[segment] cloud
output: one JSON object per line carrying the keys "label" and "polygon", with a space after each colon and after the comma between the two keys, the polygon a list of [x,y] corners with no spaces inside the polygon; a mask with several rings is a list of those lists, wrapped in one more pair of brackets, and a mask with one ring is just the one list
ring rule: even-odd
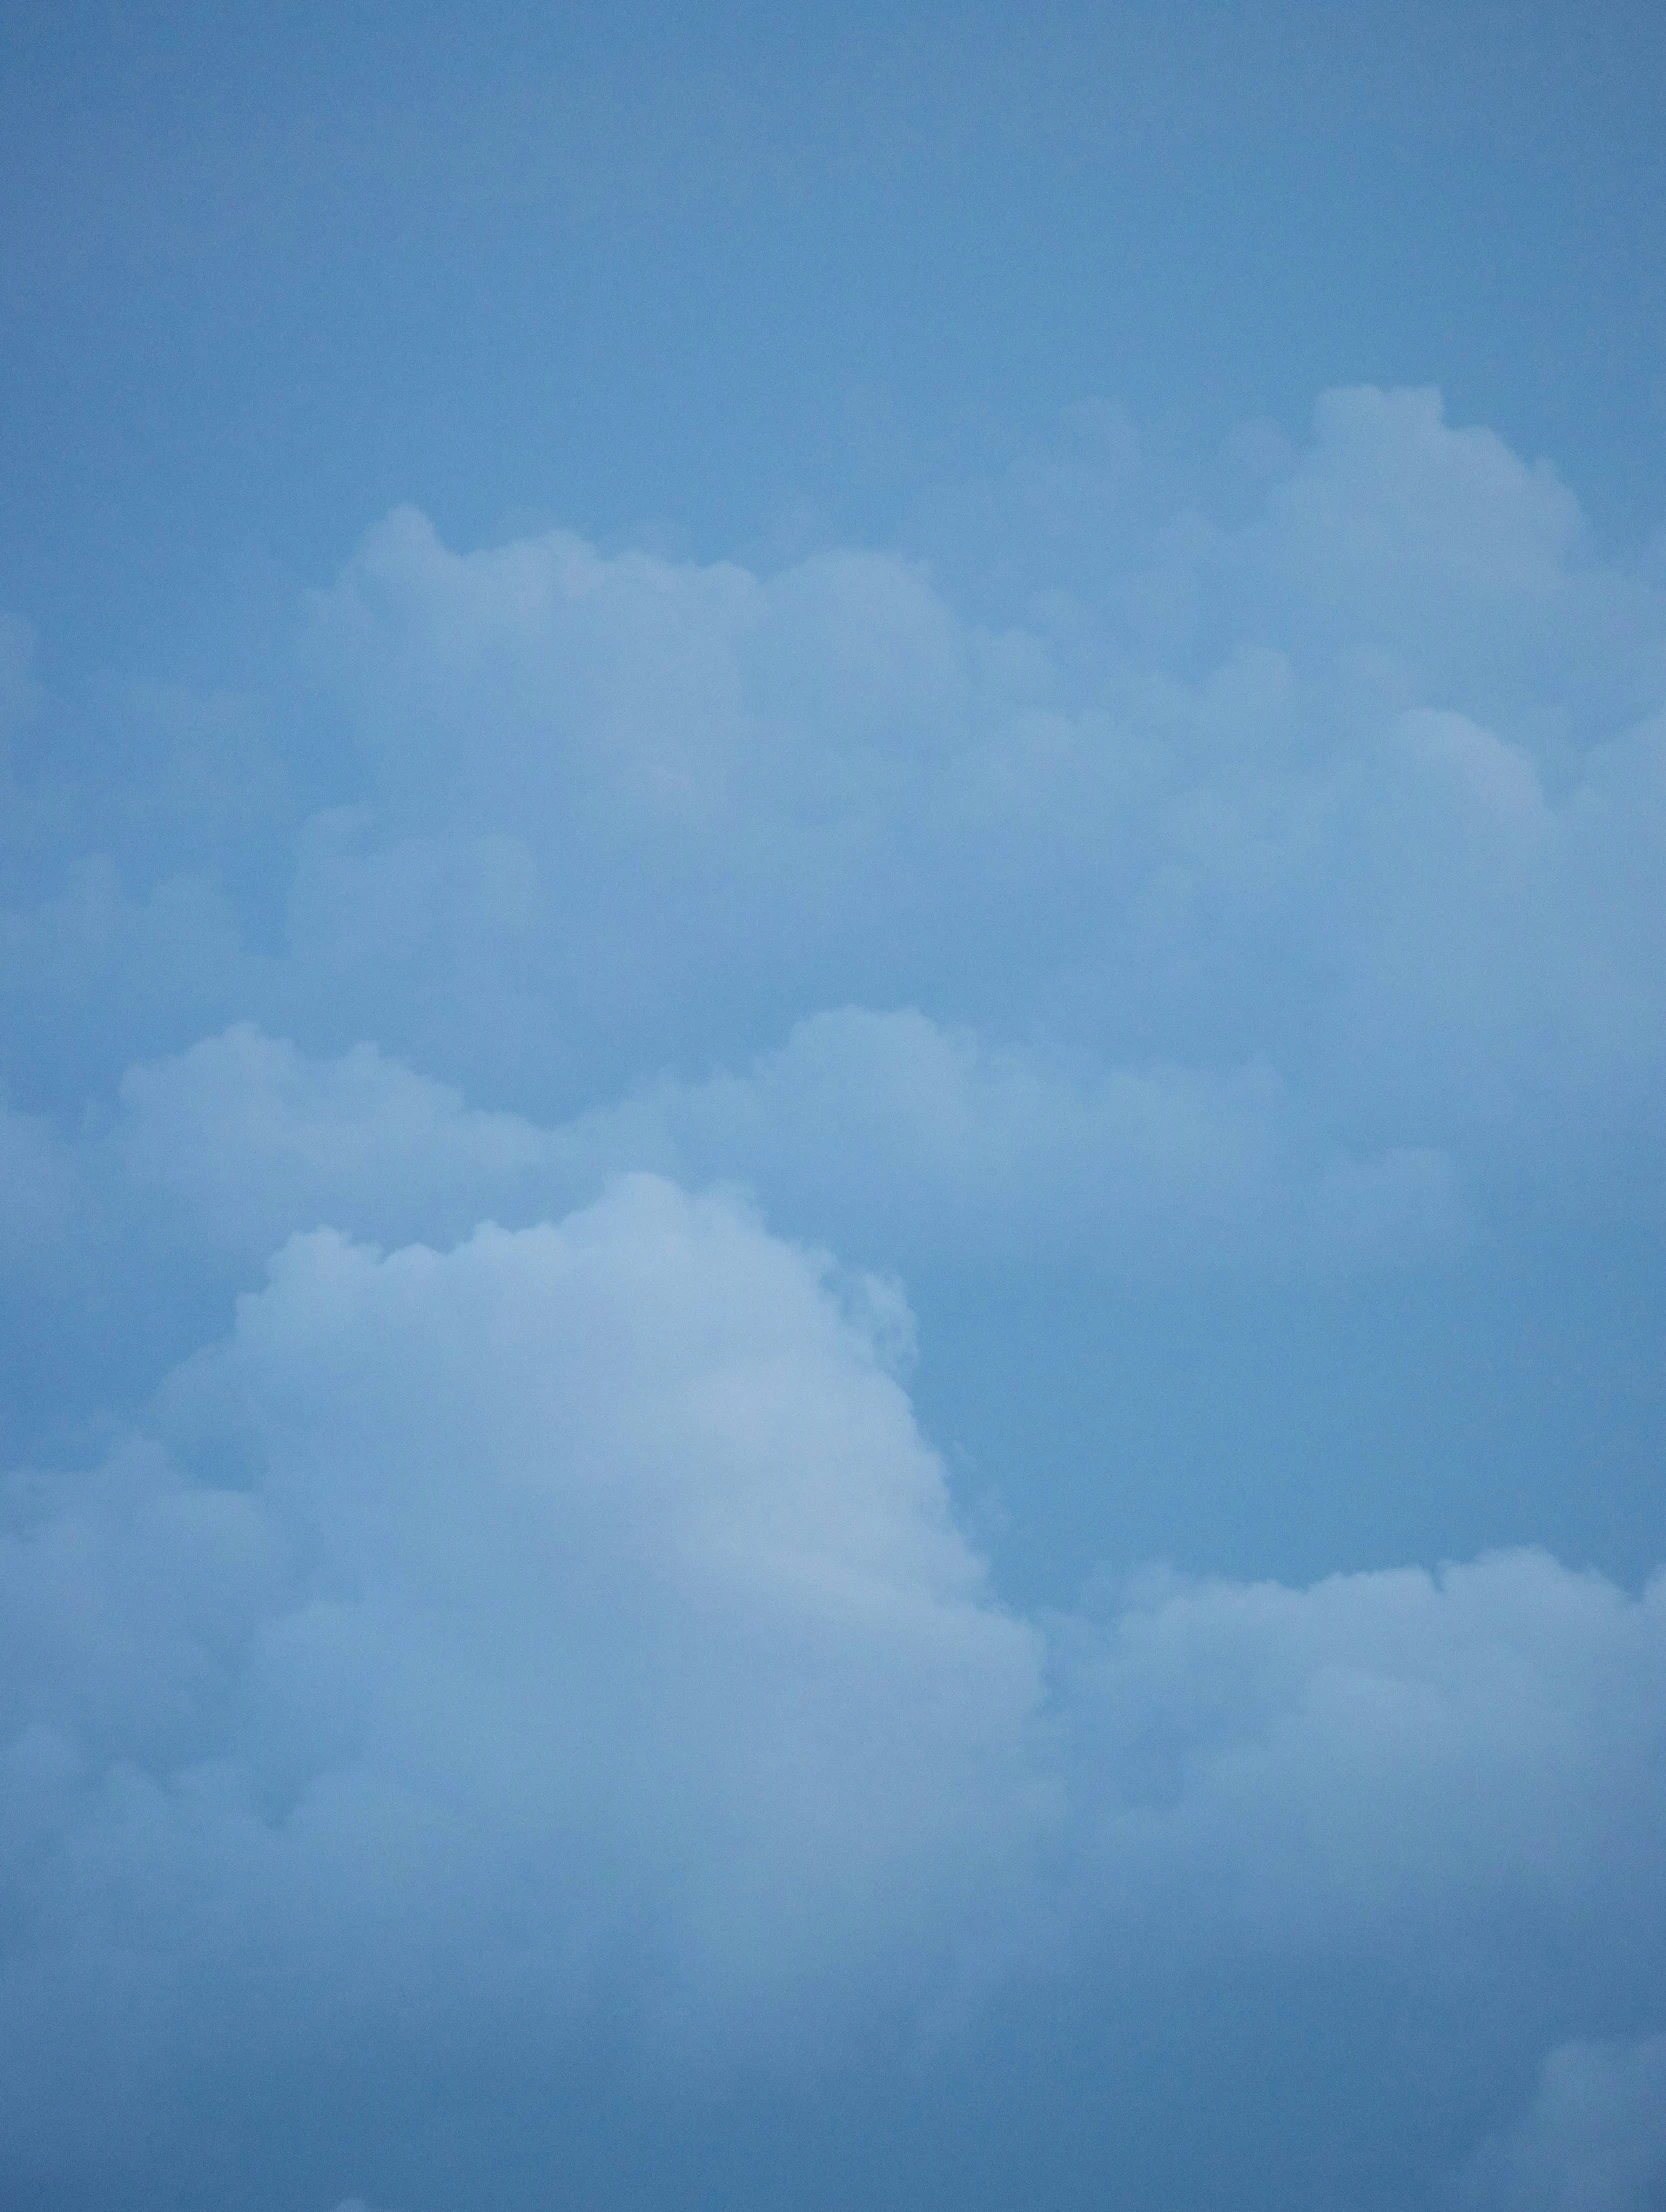
{"label": "cloud", "polygon": [[[142,2107],[165,2138],[206,2095],[248,2106],[260,2081],[358,2083],[366,2099],[461,2059],[501,2083],[552,2084],[595,2037],[635,2067],[805,2074],[876,2035],[917,2039],[918,2065],[1012,1986],[1040,1978],[1085,2025],[1214,1960],[1394,1962],[1448,1949],[1484,1990],[1526,1975],[1523,2009],[1553,2020],[1571,1992],[1551,1931],[1577,1928],[1584,1961],[1620,2006],[1661,1964],[1639,1931],[1658,1922],[1666,1585],[1636,1597],[1529,1553],[1443,1571],[1341,1575],[1307,1589],[1145,1579],[1078,1615],[1025,1620],[999,1605],[890,1365],[891,1304],[762,1229],[737,1205],[636,1176],[562,1223],[382,1252],[323,1230],[287,1242],[227,1339],[177,1370],[147,1425],[88,1473],[13,1477],[1,1560],[8,1949],[0,1983],[9,2129],[27,2171],[92,2174]],[[63,2095],[71,2049],[107,2083],[107,2121],[78,2149],[85,2116]]]}
{"label": "cloud", "polygon": [[1427,1263],[1460,1248],[1470,1225],[1454,1162],[1427,1147],[1359,1155],[1325,1141],[1271,1069],[1102,1068],[1088,1058],[991,1043],[916,1015],[847,1009],[811,1018],[741,1070],[692,1081],[664,1074],[556,1125],[466,1105],[459,1093],[367,1044],[319,1057],[244,1023],[125,1072],[114,1105],[68,1137],[46,1116],[0,1112],[0,1296],[37,1388],[12,1393],[13,1440],[20,1445],[49,1405],[61,1416],[103,1409],[193,1347],[290,1234],[328,1225],[384,1246],[456,1242],[483,1220],[525,1228],[593,1199],[615,1175],[639,1169],[751,1193],[774,1226],[880,1270],[993,1276],[1014,1267],[1061,1269],[1086,1282],[1226,1276],[1329,1279]]}
{"label": "cloud", "polygon": [[206,1245],[261,1259],[292,1231],[328,1222],[381,1242],[456,1238],[484,1217],[522,1224],[593,1195],[612,1174],[645,1167],[696,1185],[747,1185],[789,1230],[892,1265],[927,1264],[949,1252],[986,1265],[1042,1256],[1087,1268],[1373,1264],[1441,1252],[1462,1232],[1452,1164],[1437,1153],[1404,1150],[1361,1161],[1317,1143],[1273,1071],[1256,1065],[1222,1075],[1171,1067],[1106,1069],[945,1030],[920,1015],[847,1009],[811,1018],[742,1072],[690,1082],[666,1075],[554,1128],[465,1107],[459,1095],[363,1044],[334,1059],[314,1059],[243,1024],[172,1059],[134,1067],[121,1082],[122,1115],[104,1141],[107,1163],[132,1190],[160,1194]]}
{"label": "cloud", "polygon": [[1037,1634],[994,1604],[860,1301],[837,1303],[820,1268],[728,1206],[637,1178],[556,1229],[481,1230],[446,1255],[418,1245],[385,1257],[325,1231],[287,1244],[228,1344],[177,1375],[163,1417],[199,1478],[159,1444],[133,1440],[85,1479],[15,1480],[4,1557],[9,1959],[0,1985],[14,2133],[37,2146],[77,2123],[52,2085],[65,2042],[83,2038],[121,2094],[159,2070],[164,2092],[208,2065],[229,2034],[235,2068],[302,2065],[322,2016],[336,2065],[367,2035],[391,2063],[424,2063],[456,2036],[532,2034],[622,2015],[651,2039],[713,2033],[757,2052],[779,2012],[808,2034],[809,2010],[923,2000],[1000,1897],[1011,1916],[1013,1860],[1049,1806],[1031,1751],[1041,1697]]}
{"label": "cloud", "polygon": [[[772,570],[599,549],[562,530],[467,553],[407,509],[376,527],[301,617],[300,668],[259,701],[46,697],[19,628],[0,635],[0,707],[11,741],[0,933],[0,1313],[16,1363],[0,1564],[0,2040],[9,2150],[43,2203],[162,2202],[218,2112],[224,2161],[189,2180],[199,2202],[436,2201],[430,2122],[475,2145],[635,2104],[645,2141],[689,2137],[728,2099],[826,2097],[879,2173],[977,2136],[998,2073],[1014,2141],[1101,2128],[1160,2015],[1185,2080],[1211,2084],[1230,1984],[1311,2029],[1321,1982],[1414,1991],[1448,2101],[1419,2135],[1413,2085],[1341,2050],[1338,2101],[1414,2164],[1292,2203],[1434,2187],[1548,2049],[1540,2101],[1465,2170],[1475,2205],[1614,2204],[1645,2185],[1656,2046],[1603,2043],[1657,2017],[1666,1629],[1641,1536],[1609,1579],[1530,1550],[1290,1584],[1152,1573],[1047,1611],[1004,1601],[907,1396],[910,1280],[962,1366],[1015,1408],[1007,1512],[1057,1489],[1133,1502],[1188,1482],[1227,1519],[1277,1521],[1329,1485],[1340,1529],[1400,1407],[1443,1488],[1464,1493],[1532,1364],[1608,1376],[1581,1332],[1586,1238],[1610,1259],[1619,1332],[1644,1337],[1666,1064],[1666,627],[1659,590],[1600,555],[1566,487],[1422,393],[1330,394],[1306,443],[1263,452],[1232,511],[1167,510],[1123,423],[970,497],[959,554],[830,549]],[[1171,1389],[1221,1401],[1219,1465],[1185,1439],[1152,1465],[1129,1408],[1162,1308],[1186,1339]],[[1601,1558],[1639,1395],[1602,1413],[1557,1478]],[[1289,1451],[1313,1377],[1335,1393],[1297,1486],[1236,1437],[1240,1403]],[[1543,1334],[1468,1305],[1485,1258],[1553,1315]],[[1534,1533],[1541,1497],[1498,1476],[1500,1534]],[[1477,1319],[1520,1338],[1511,1370],[1461,1357]],[[549,2175],[504,2153],[504,2202],[547,2201]],[[1219,2100],[1254,2107],[1274,2058],[1254,2050]],[[824,2158],[826,2201],[866,2193]],[[1283,2124],[1269,2102],[1236,2170]]]}
{"label": "cloud", "polygon": [[1483,2145],[1458,2180],[1451,2199],[1466,2212],[1648,2212],[1666,2188],[1666,2036],[1630,2043],[1570,2042],[1553,2051],[1544,2062],[1537,2097],[1515,2127]]}
{"label": "cloud", "polygon": [[563,1163],[552,1137],[516,1115],[467,1108],[454,1090],[408,1070],[366,1043],[332,1059],[315,1059],[243,1023],[174,1057],[135,1065],[121,1080],[121,1113],[103,1141],[110,1166],[129,1189],[161,1197],[188,1242],[260,1262],[293,1233],[327,1224],[380,1244],[406,1244],[421,1238],[452,1245],[486,1217],[524,1223],[559,1207]]}
{"label": "cloud", "polygon": [[1368,1950],[1412,1936],[1419,1951],[1478,1926],[1534,1928],[1548,1950],[1552,1928],[1578,1923],[1600,1894],[1602,1932],[1586,1931],[1617,1977],[1657,1879],[1646,1832],[1666,1810],[1657,1728],[1666,1692],[1666,1577],[1632,1599],[1598,1576],[1572,1574],[1543,1554],[1515,1552],[1440,1571],[1400,1570],[1332,1577],[1305,1589],[1145,1578],[1121,1594],[1106,1625],[1061,1623],[1061,1650],[1089,1824],[1083,1863],[1101,1865],[1112,1914],[1130,1897],[1183,1943],[1225,1941],[1297,1954],[1310,1945]]}
{"label": "cloud", "polygon": [[[1648,948],[1666,904],[1658,832],[1666,625],[1658,592],[1596,561],[1568,491],[1482,430],[1449,428],[1433,394],[1330,394],[1310,445],[1242,528],[1178,522],[1145,555],[1197,609],[1192,641],[1124,634],[1115,598],[1011,608],[1004,625],[959,616],[928,571],[888,555],[822,555],[769,578],[633,553],[604,558],[565,535],[457,556],[410,514],[376,532],[315,609],[314,653],[373,763],[378,825],[362,861],[339,860],[328,934],[345,947],[460,939],[448,906],[411,904],[440,852],[497,853],[519,890],[464,902],[505,916],[486,974],[559,1004],[567,1053],[611,1070],[589,1088],[621,1088],[649,1057],[743,1059],[807,1015],[841,1005],[908,1006],[1001,1040],[1035,1030],[1106,1060],[1235,1067],[1263,1054],[1346,1144],[1453,1145],[1538,1173],[1545,1154],[1634,1134],[1662,1054],[1661,1000]],[[410,885],[386,928],[356,922],[346,886],[397,877]],[[446,953],[426,965],[450,999]],[[620,893],[651,880],[650,904]]]}
{"label": "cloud", "polygon": [[745,1180],[761,1193],[773,1218],[897,1265],[928,1266],[950,1253],[970,1264],[1061,1263],[1090,1275],[1194,1267],[1269,1268],[1390,1263],[1448,1249],[1463,1233],[1453,1164],[1436,1151],[1402,1148],[1363,1161],[1314,1141],[1279,1077],[1262,1063],[1220,1073],[1165,1065],[1104,1068],[1080,1057],[988,1043],[974,1032],[946,1030],[916,1012],[877,1014],[851,1007],[797,1024],[782,1049],[763,1055],[742,1075],[644,1085],[623,1105],[591,1111],[563,1133],[572,1148],[627,1160],[634,1151],[685,1176]]}
{"label": "cloud", "polygon": [[1361,388],[1327,392],[1316,406],[1311,443],[1269,489],[1262,514],[1219,547],[1224,589],[1263,623],[1278,626],[1309,655],[1370,649],[1389,655],[1426,702],[1505,722],[1510,736],[1541,744],[1578,741],[1579,721],[1624,722],[1654,703],[1663,671],[1658,601],[1645,585],[1602,566],[1576,499],[1546,462],[1526,463],[1486,427],[1449,425],[1438,391]]}
{"label": "cloud", "polygon": [[[1608,1207],[1648,1146],[1666,1034],[1654,945],[1666,908],[1660,837],[1666,622],[1658,589],[1598,558],[1567,489],[1482,429],[1450,427],[1431,393],[1329,394],[1311,436],[1236,525],[1187,512],[1120,529],[1097,570],[1091,532],[1077,536],[1072,589],[1031,595],[1012,575],[1003,606],[973,619],[926,562],[879,551],[824,552],[771,573],[594,548],[565,531],[462,554],[408,509],[374,529],[306,617],[308,685],[283,711],[308,734],[277,742],[273,709],[201,708],[216,788],[271,791],[262,807],[211,806],[184,843],[159,793],[182,781],[171,740],[122,818],[156,825],[150,845],[93,813],[95,850],[64,807],[0,933],[0,997],[41,1104],[69,1111],[134,1060],[175,1052],[240,1018],[332,1055],[365,1040],[464,1091],[552,1125],[669,1069],[745,1068],[804,1023],[847,1007],[918,1012],[988,1056],[1036,1046],[1110,1070],[1194,1069],[1202,1083],[1265,1063],[1325,1146],[1354,1157],[1435,1150],[1515,1194],[1553,1168],[1570,1204]],[[261,762],[302,753],[288,791]],[[1153,594],[1172,614],[1141,627]]]}

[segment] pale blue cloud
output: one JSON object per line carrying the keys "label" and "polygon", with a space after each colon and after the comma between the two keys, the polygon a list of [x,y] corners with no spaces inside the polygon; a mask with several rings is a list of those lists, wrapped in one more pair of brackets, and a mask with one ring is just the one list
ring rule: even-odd
{"label": "pale blue cloud", "polygon": [[1544,2060],[1537,2097],[1514,2127],[1483,2144],[1458,2180],[1452,2201],[1463,2206],[1508,2212],[1641,2212],[1657,2200],[1666,2170],[1666,2039],[1658,2036],[1631,2043],[1569,2042]]}
{"label": "pale blue cloud", "polygon": [[252,10],[183,1],[136,17],[72,5],[20,26],[0,97],[0,287],[11,348],[0,456],[0,1562],[0,2194],[49,2212],[683,2205],[1240,2212],[1640,2212],[1658,2189],[1662,1982],[1662,1088],[1666,1073],[1666,573],[1659,550],[1660,19],[1647,8],[1091,10],[678,8]]}

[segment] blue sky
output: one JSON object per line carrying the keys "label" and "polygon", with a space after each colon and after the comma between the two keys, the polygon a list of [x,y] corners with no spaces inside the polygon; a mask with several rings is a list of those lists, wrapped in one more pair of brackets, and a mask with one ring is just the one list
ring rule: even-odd
{"label": "blue sky", "polygon": [[1628,541],[1654,527],[1663,435],[1658,251],[1660,22],[1648,6],[1160,7],[894,8],[387,6],[11,9],[5,117],[8,528],[0,587],[68,651],[173,673],[185,654],[223,662],[235,612],[270,579],[316,581],[373,517],[408,499],[464,543],[552,520],[607,538],[652,522],[715,554],[799,528],[889,540],[923,490],[1026,450],[1084,398],[1120,400],[1184,475],[1239,423],[1265,415],[1295,434],[1326,387],[1439,383],[1456,413],[1558,462],[1602,524]]}
{"label": "blue sky", "polygon": [[1666,1764],[1666,1298],[1660,1101],[1666,1070],[1666,336],[1661,17],[1643,8],[450,9],[11,9],[0,92],[0,1331],[0,2162],[20,2206],[331,2212],[623,2206],[1646,2212],[1666,2185]]}

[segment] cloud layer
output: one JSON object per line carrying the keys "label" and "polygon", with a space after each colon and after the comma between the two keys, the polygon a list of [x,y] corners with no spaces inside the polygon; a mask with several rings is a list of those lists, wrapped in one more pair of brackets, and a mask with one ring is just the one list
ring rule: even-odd
{"label": "cloud layer", "polygon": [[1552,2052],[1545,2062],[1537,2097],[1516,2126],[1484,2144],[1458,2180],[1455,2197],[1459,2205],[1495,2212],[1642,2212],[1659,2201],[1666,2173],[1666,2036],[1633,2043],[1569,2043]]}
{"label": "cloud layer", "polygon": [[[970,1366],[1077,1457],[1003,1466],[1000,1509],[1016,1520],[1050,1480],[1131,1502],[1162,1486],[1088,1372],[1149,1309],[1175,1315],[1198,1397],[1259,1357],[1259,1312],[1414,1314],[1428,1341],[1465,1334],[1479,1269],[1537,1284],[1555,1327],[1522,1360],[1594,1374],[1567,1252],[1594,1253],[1642,1342],[1660,1217],[1666,903],[1666,621],[1657,587],[1599,555],[1565,486],[1416,392],[1330,394],[1304,447],[1246,434],[1231,498],[1162,513],[1120,421],[917,518],[907,552],[826,547],[771,571],[596,548],[563,531],[460,554],[411,511],[386,519],[299,615],[290,673],[258,697],[46,696],[21,625],[0,632],[7,789],[0,924],[0,1315],[15,1353],[0,1559],[0,2065],[6,2165],[42,2206],[390,2203],[571,2202],[947,2202],[958,2159],[984,2160],[980,2203],[1072,2141],[1094,2144],[1096,2201],[1257,2205],[1640,2208],[1657,2185],[1666,1591],[1641,1543],[1607,1576],[1520,1546],[1434,1569],[1390,1561],[1301,1583],[1061,1563],[1053,1608],[1003,1596],[1002,1529],[911,1400],[914,1284]],[[1222,2025],[1260,2004],[1335,2094],[1309,2141],[1277,2104],[1282,2050]],[[1503,1388],[1477,1364],[1458,1420],[1427,1416],[1444,1479],[1460,1491]],[[1208,2118],[1167,2136],[1136,2085],[1166,2049]],[[1634,1417],[1639,1395],[1561,1477],[1598,1501]],[[1083,1351],[1063,1410],[1018,1310]],[[1394,1373],[1364,1327],[1352,1356],[1388,1397]],[[1223,1504],[1258,1478],[1232,1456],[1210,1474]],[[712,2167],[714,2138],[755,2144],[756,2168]],[[1345,1499],[1366,1433],[1321,1477]],[[1264,1359],[1266,1403],[1301,1387]]]}
{"label": "cloud layer", "polygon": [[[37,2181],[87,2160],[120,2188],[122,2136],[146,2101],[165,2136],[254,2069],[300,2083],[546,2065],[600,2033],[675,2071],[829,2062],[881,2025],[906,2043],[1040,1976],[1086,2021],[1229,1959],[1346,1962],[1365,1973],[1445,1952],[1470,1986],[1520,1976],[1519,1946],[1539,1946],[1519,2001],[1543,2014],[1596,1975],[1617,2004],[1641,2000],[1660,1971],[1658,1830],[1665,1812],[1666,1583],[1637,1598],[1528,1554],[1447,1571],[1344,1576],[1306,1591],[1146,1580],[1080,1617],[1026,1623],[999,1608],[887,1360],[897,1318],[884,1287],[839,1281],[734,1206],[637,1176],[561,1224],[381,1253],[324,1230],[288,1242],[227,1340],[174,1374],[150,1423],[83,1479],[13,1477],[4,1554],[8,1960],[0,1988],[13,2155]],[[69,2054],[98,2065],[108,2119],[89,2134]]]}

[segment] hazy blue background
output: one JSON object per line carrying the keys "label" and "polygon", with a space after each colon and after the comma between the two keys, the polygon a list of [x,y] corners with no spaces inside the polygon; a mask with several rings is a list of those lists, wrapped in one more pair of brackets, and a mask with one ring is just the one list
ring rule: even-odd
{"label": "hazy blue background", "polygon": [[1645,2212],[1666,2202],[1666,1243],[1666,16],[1644,6],[404,7],[5,8],[0,125],[0,1905],[0,2205],[314,2212],[699,2205]]}
{"label": "hazy blue background", "polygon": [[606,539],[651,521],[709,555],[795,532],[888,539],[924,489],[1024,449],[1066,408],[1098,394],[1123,402],[1184,472],[1239,422],[1267,415],[1293,432],[1326,386],[1439,382],[1459,420],[1483,420],[1529,456],[1551,455],[1622,544],[1656,526],[1665,422],[1659,264],[1665,28],[1648,5],[1030,7],[577,7],[364,5],[7,9],[4,108],[7,525],[0,588],[77,667],[223,667],[249,598],[329,571],[369,519],[409,499],[465,544],[546,518]]}

